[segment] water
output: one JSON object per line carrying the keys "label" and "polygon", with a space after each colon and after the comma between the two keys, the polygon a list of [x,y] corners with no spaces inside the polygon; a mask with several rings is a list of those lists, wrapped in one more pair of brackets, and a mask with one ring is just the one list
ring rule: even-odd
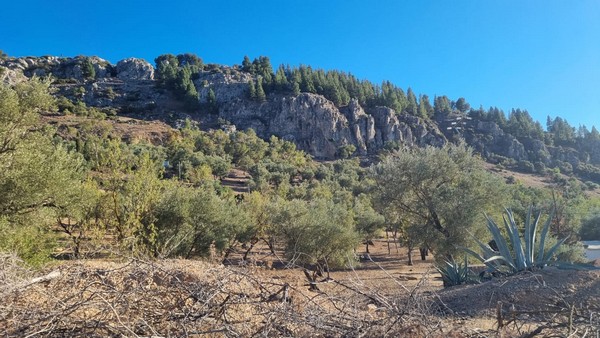
{"label": "water", "polygon": [[600,240],[596,241],[582,241],[584,245],[588,245],[585,251],[586,253],[586,257],[591,260],[600,259]]}

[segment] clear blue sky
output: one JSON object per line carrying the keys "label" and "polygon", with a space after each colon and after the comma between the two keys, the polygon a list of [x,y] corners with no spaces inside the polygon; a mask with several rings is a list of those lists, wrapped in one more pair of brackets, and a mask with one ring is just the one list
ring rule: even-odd
{"label": "clear blue sky", "polygon": [[193,52],[209,63],[239,64],[244,56],[269,56],[274,66],[283,63],[293,65],[305,64],[318,68],[342,70],[375,82],[388,80],[405,89],[410,86],[417,93],[448,96],[453,99],[463,96],[473,107],[497,106],[507,112],[512,108],[525,109],[544,126],[548,115],[565,117],[571,125],[600,126],[600,0],[536,0],[406,1],[396,0],[374,1],[333,0],[185,1],[103,1],[31,0],[26,2],[4,1],[0,15],[0,49],[12,56],[43,55],[97,55],[114,63],[123,58],[135,56],[152,61],[159,54]]}

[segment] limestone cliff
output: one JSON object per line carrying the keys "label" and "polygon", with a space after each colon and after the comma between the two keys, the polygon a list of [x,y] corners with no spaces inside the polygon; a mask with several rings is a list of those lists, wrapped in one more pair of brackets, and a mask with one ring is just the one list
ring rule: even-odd
{"label": "limestone cliff", "polygon": [[410,146],[441,145],[447,141],[435,124],[406,114],[397,115],[392,109],[385,107],[377,107],[368,114],[354,99],[346,107],[337,107],[323,96],[309,93],[302,93],[298,96],[288,95],[269,95],[264,102],[248,99],[250,75],[229,68],[226,73],[201,72],[195,83],[199,89],[200,103],[207,103],[208,91],[212,88],[216,98],[219,117],[236,125],[238,129],[253,128],[263,139],[273,135],[295,142],[299,148],[318,158],[331,159],[335,157],[339,148],[348,145],[354,145],[359,155],[374,154],[388,142],[396,142]]}

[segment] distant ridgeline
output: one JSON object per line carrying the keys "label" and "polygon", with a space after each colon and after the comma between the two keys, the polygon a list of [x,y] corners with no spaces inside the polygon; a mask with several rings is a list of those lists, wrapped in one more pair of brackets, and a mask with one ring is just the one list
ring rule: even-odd
{"label": "distant ridgeline", "polygon": [[525,172],[575,174],[591,185],[600,182],[600,134],[595,127],[580,126],[577,130],[561,117],[547,118],[545,131],[540,122],[534,121],[526,110],[514,109],[507,115],[496,107],[473,109],[464,98],[452,100],[445,96],[435,96],[432,101],[427,95],[416,95],[409,87],[406,91],[387,81],[377,85],[340,71],[326,71],[305,66],[293,67],[281,65],[274,71],[268,57],[244,58],[241,65],[227,66],[203,63],[202,59],[192,54],[173,55],[167,54],[155,58],[156,68],[145,60],[130,58],[113,65],[101,58],[80,56],[74,58],[42,57],[11,58],[5,55],[0,55],[0,80],[13,84],[33,76],[52,76],[62,112],[72,114],[95,112],[100,116],[119,114],[148,119],[160,119],[176,126],[187,118],[197,120],[205,127],[223,128],[254,129],[259,137],[267,139],[272,135],[295,142],[298,148],[306,151],[318,159],[330,159],[351,156],[369,156],[407,146],[440,146],[448,142],[466,142],[487,161]]}

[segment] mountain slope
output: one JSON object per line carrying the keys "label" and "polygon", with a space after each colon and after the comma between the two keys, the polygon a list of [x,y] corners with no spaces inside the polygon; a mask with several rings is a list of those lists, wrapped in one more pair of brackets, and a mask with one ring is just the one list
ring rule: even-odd
{"label": "mountain slope", "polygon": [[[584,180],[600,183],[600,135],[593,127],[591,133],[584,128],[575,136],[559,145],[554,144],[560,141],[552,131],[544,132],[538,122],[534,123],[526,112],[512,111],[507,121],[503,112],[470,109],[465,100],[450,101],[445,97],[436,97],[432,108],[426,96],[422,95],[418,103],[410,88],[407,95],[400,89],[388,83],[376,87],[367,81],[358,82],[344,73],[313,71],[309,67],[296,69],[280,67],[275,74],[267,59],[262,57],[249,64],[245,59],[243,66],[204,65],[199,58],[186,54],[175,57],[167,55],[157,58],[158,70],[144,60],[131,58],[113,65],[101,58],[80,56],[73,58],[44,57],[8,58],[0,61],[0,77],[4,82],[13,83],[35,76],[51,76],[63,113],[76,113],[81,106],[91,107],[104,114],[129,116],[149,120],[157,119],[177,127],[186,119],[197,120],[205,128],[254,129],[259,137],[267,139],[272,135],[294,142],[301,149],[320,159],[331,159],[348,155],[373,156],[382,150],[406,146],[440,146],[448,142],[466,142],[490,162],[521,171],[543,173],[549,168],[558,168],[564,174],[574,173]],[[328,90],[327,83],[334,83],[333,92]],[[303,86],[314,92],[301,91]],[[360,86],[353,92],[353,86]]]}

